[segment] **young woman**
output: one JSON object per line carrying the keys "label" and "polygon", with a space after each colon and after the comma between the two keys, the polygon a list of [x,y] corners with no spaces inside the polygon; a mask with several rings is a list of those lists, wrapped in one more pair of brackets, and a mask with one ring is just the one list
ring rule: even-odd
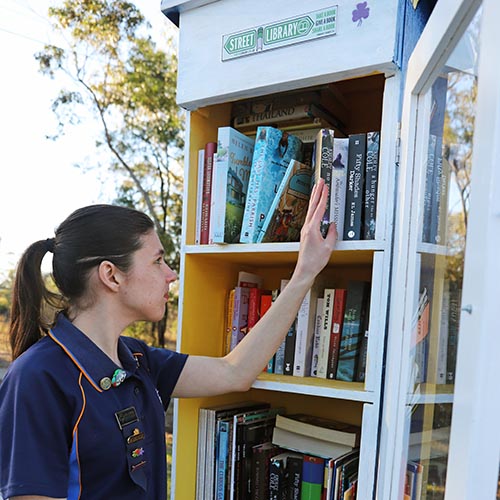
{"label": "young woman", "polygon": [[[194,356],[149,347],[142,342],[120,335],[126,327],[137,320],[158,321],[163,317],[170,284],[178,278],[164,261],[164,251],[150,219],[142,213],[126,208],[107,205],[90,206],[75,211],[56,230],[55,237],[32,244],[20,259],[14,288],[10,334],[14,360],[0,388],[0,494],[9,499],[72,499],[110,500],[165,499],[166,473],[164,430],[164,411],[172,397],[198,397],[247,390],[278,347],[294,319],[305,294],[328,261],[336,241],[336,231],[333,225],[324,239],[320,232],[320,222],[326,206],[327,189],[321,180],[313,190],[306,220],[302,230],[298,260],[290,282],[269,311],[231,353],[221,358]],[[53,252],[53,277],[61,295],[50,293],[44,286],[40,269],[41,261],[47,252]],[[61,311],[52,325],[44,318],[48,303]]]}

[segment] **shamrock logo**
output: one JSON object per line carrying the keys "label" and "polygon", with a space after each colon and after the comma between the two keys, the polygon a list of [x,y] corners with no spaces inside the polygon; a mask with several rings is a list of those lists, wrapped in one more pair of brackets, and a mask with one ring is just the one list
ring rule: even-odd
{"label": "shamrock logo", "polygon": [[363,18],[366,19],[369,17],[370,9],[367,5],[369,3],[365,1],[357,4],[355,9],[352,13],[352,21],[358,23],[358,26],[361,26]]}

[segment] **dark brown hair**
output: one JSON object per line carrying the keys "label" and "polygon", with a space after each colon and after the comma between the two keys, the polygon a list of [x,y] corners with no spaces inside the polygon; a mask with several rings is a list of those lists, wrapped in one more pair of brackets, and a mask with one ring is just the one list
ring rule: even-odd
{"label": "dark brown hair", "polygon": [[[124,272],[129,271],[132,261],[132,254],[141,247],[141,237],[155,228],[152,221],[145,213],[125,207],[101,204],[88,206],[75,211],[57,228],[54,238],[38,241],[29,246],[22,256],[18,264],[13,291],[10,330],[10,340],[13,359],[18,357],[45,334],[50,326],[49,321],[43,318],[43,311],[48,306],[60,310],[82,298],[87,288],[89,271],[105,260],[109,260]],[[53,278],[60,294],[51,292],[46,288],[41,270],[42,259],[48,251],[53,252]]]}

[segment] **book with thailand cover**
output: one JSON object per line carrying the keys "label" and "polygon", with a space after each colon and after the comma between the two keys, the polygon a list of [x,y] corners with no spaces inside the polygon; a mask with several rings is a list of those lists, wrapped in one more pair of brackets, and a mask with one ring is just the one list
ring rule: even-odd
{"label": "book with thailand cover", "polygon": [[245,243],[255,243],[288,166],[292,159],[301,161],[301,153],[302,143],[299,139],[292,135],[272,127],[258,127],[248,187],[247,197],[243,219],[240,242]]}
{"label": "book with thailand cover", "polygon": [[364,220],[363,224],[364,230],[364,240],[375,239],[376,217],[377,192],[378,186],[379,148],[380,150],[380,132],[376,131],[367,132],[366,145],[365,176],[364,216]]}
{"label": "book with thailand cover", "polygon": [[353,134],[349,136],[349,154],[347,170],[346,199],[345,208],[343,240],[361,240],[361,233],[363,209],[363,197],[364,173],[366,153],[366,133],[359,134]]}
{"label": "book with thailand cover", "polygon": [[218,132],[217,152],[214,157],[211,205],[211,218],[209,232],[209,243],[235,243],[239,241],[249,179],[254,146],[254,140],[230,127],[219,127]]}
{"label": "book with thailand cover", "polygon": [[343,239],[343,234],[345,210],[346,187],[349,143],[349,138],[334,138],[333,151],[332,171],[330,189],[330,222],[335,223],[339,241]]}
{"label": "book with thailand cover", "polygon": [[[322,128],[318,133],[316,139],[316,144],[314,156],[314,182],[317,183],[320,178],[324,179],[326,184],[330,190],[331,183],[334,140],[334,131],[331,129]],[[323,236],[326,236],[330,223],[330,215],[331,191],[329,190],[324,214],[320,226]]]}
{"label": "book with thailand cover", "polygon": [[291,160],[289,165],[282,180],[257,238],[257,242],[297,242],[300,238],[300,232],[304,223],[311,191],[311,183],[312,171],[311,167],[295,160]]}

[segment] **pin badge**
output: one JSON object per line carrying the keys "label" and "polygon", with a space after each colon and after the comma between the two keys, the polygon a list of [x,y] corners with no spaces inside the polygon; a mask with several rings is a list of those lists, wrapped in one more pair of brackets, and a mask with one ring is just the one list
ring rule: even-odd
{"label": "pin badge", "polygon": [[119,427],[122,430],[126,426],[139,421],[139,419],[135,407],[130,407],[123,410],[116,412],[115,414]]}
{"label": "pin badge", "polygon": [[118,387],[126,378],[126,373],[125,371],[121,369],[117,369],[113,374],[111,381],[113,387]]}
{"label": "pin badge", "polygon": [[105,377],[100,380],[100,387],[104,390],[106,391],[110,389],[112,384],[111,380],[109,377]]}
{"label": "pin badge", "polygon": [[132,451],[131,454],[132,457],[135,458],[142,456],[144,454],[144,450],[141,446],[141,448],[137,448]]}
{"label": "pin badge", "polygon": [[138,469],[144,466],[147,462],[144,460],[138,463],[139,464],[133,465],[131,467],[131,472],[135,472]]}
{"label": "pin badge", "polygon": [[127,444],[132,444],[144,439],[145,436],[146,435],[137,428],[134,428],[132,435],[130,435],[127,439]]}

